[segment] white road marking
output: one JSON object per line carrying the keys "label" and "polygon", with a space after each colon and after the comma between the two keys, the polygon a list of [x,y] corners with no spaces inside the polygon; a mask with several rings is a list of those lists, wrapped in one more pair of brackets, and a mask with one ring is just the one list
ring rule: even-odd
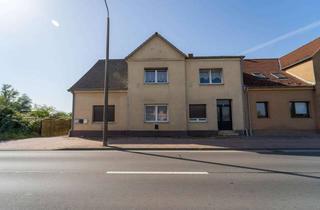
{"label": "white road marking", "polygon": [[[243,150],[244,151],[236,150],[155,150],[143,150],[135,149],[131,149],[127,151],[129,152],[133,152],[152,153],[244,153],[249,152],[251,151],[247,151]],[[93,152],[91,153],[104,152],[112,153],[127,152],[124,150],[96,150],[94,151],[80,151],[83,152],[89,152],[87,153]],[[257,151],[261,152],[265,151],[266,152],[270,150],[259,150]],[[76,152],[80,152],[78,151],[73,151]],[[71,150],[70,152],[72,152]]]}
{"label": "white road marking", "polygon": [[206,172],[186,172],[178,171],[180,172],[174,171],[107,171],[106,174],[119,174],[136,175],[207,175],[210,173]]}

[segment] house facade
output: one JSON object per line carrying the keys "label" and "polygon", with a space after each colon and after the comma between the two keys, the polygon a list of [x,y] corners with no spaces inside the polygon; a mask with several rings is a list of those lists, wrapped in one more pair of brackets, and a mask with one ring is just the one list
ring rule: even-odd
{"label": "house facade", "polygon": [[[108,125],[111,135],[150,136],[177,136],[194,135],[209,136],[225,130],[243,134],[288,131],[304,131],[313,132],[320,128],[319,121],[320,117],[319,112],[320,108],[319,95],[320,89],[317,84],[320,61],[314,43],[308,53],[309,57],[300,52],[293,52],[281,58],[269,59],[246,59],[242,56],[200,56],[186,55],[159,34],[155,33],[124,59],[113,59],[108,63],[109,75],[109,88]],[[84,76],[69,89],[73,96],[73,120],[70,136],[101,136],[103,127],[103,112],[104,60],[99,60]],[[298,54],[292,59],[292,53]]]}
{"label": "house facade", "polygon": [[254,133],[278,133],[282,132],[286,133],[303,132],[310,132],[319,131],[320,127],[320,105],[319,101],[320,97],[319,90],[320,79],[319,75],[320,69],[320,37],[295,50],[279,58],[265,59],[244,59],[244,82],[246,86],[245,93],[247,101],[248,125],[249,130]]}
{"label": "house facade", "polygon": [[[124,59],[116,60],[111,60],[109,67],[110,74],[109,89],[109,129],[111,135],[165,136],[190,135],[214,135],[220,130],[231,130],[241,133],[245,131],[244,101],[242,72],[242,56],[219,56],[201,57],[186,55],[159,34],[155,33]],[[96,63],[89,72],[69,89],[73,94],[73,123],[71,135],[76,136],[101,136],[102,131],[104,60]]]}

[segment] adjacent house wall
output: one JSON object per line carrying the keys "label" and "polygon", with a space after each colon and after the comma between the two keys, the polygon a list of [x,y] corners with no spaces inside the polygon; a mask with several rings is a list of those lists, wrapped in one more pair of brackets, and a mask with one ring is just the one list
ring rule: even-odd
{"label": "adjacent house wall", "polygon": [[286,72],[306,82],[311,84],[315,84],[315,77],[313,67],[313,62],[314,61],[310,60],[306,62],[304,62],[294,66],[287,69],[286,68]]}
{"label": "adjacent house wall", "polygon": [[315,90],[316,88],[315,95],[315,104],[316,108],[317,124],[317,129],[320,130],[320,50],[318,53],[317,52],[313,58],[313,64],[316,84],[315,85]]}
{"label": "adjacent house wall", "polygon": [[[256,90],[249,89],[249,100],[251,112],[250,111],[252,129],[257,132],[258,131],[270,131],[275,132],[291,130],[316,130],[316,116],[314,102],[314,90],[310,89],[306,90],[300,90],[295,88],[290,90],[279,90],[273,89],[269,90],[259,89],[254,89]],[[291,118],[290,111],[290,101],[309,101],[310,107],[310,118]],[[268,102],[269,110],[269,118],[258,118],[256,110],[256,102],[260,102],[264,102],[264,101]]]}
{"label": "adjacent house wall", "polygon": [[[236,59],[218,59],[187,59],[186,67],[187,77],[187,98],[188,104],[207,104],[207,117],[208,121],[207,123],[195,122],[189,122],[188,124],[189,130],[218,130],[217,119],[217,114],[216,99],[232,99],[232,112],[233,130],[244,130],[244,125],[243,100],[242,77],[241,67],[240,62],[241,62],[240,58]],[[222,68],[223,80],[223,84],[210,84],[208,85],[200,84],[199,75],[199,68]]]}
{"label": "adjacent house wall", "polygon": [[[104,105],[104,97],[102,91],[95,91],[97,92],[89,91],[76,91],[74,94],[74,120],[81,119],[87,119],[89,123],[85,124],[73,124],[73,131],[102,131],[103,122],[92,122],[93,112],[93,105]],[[127,130],[127,92],[123,91],[115,92],[110,90],[109,95],[109,105],[115,105],[115,122],[110,122],[108,126],[110,130]]]}

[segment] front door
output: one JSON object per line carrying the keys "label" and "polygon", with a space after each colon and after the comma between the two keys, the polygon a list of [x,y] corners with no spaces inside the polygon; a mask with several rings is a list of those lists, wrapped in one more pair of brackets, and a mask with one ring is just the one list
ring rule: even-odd
{"label": "front door", "polygon": [[221,130],[232,130],[232,115],[231,104],[231,100],[227,99],[218,99],[217,102],[217,111],[218,129]]}

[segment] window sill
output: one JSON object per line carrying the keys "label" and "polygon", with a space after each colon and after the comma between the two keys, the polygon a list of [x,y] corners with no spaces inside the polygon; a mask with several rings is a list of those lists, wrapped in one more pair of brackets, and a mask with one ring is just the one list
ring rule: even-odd
{"label": "window sill", "polygon": [[169,123],[169,121],[144,121],[144,123],[153,123],[151,124],[158,123],[163,123],[161,124]]}
{"label": "window sill", "polygon": [[224,85],[224,83],[199,83],[200,86],[219,86]]}
{"label": "window sill", "polygon": [[169,84],[169,82],[157,83],[152,83],[144,82],[144,85],[165,85]]}
{"label": "window sill", "polygon": [[[103,124],[103,122],[92,122],[92,124]],[[109,121],[108,124],[115,124],[117,122],[113,121]]]}
{"label": "window sill", "polygon": [[187,122],[192,123],[208,123],[208,121],[206,120],[197,120],[199,121],[195,120],[190,120]]}

